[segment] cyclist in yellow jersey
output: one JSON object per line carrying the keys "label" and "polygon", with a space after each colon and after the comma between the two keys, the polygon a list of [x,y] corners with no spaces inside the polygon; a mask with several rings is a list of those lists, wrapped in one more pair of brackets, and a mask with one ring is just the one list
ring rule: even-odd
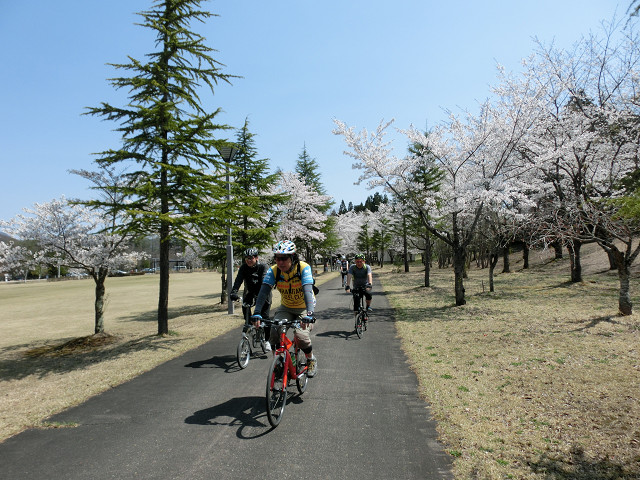
{"label": "cyclist in yellow jersey", "polygon": [[[263,280],[254,311],[260,312],[263,304],[266,300],[272,288],[277,288],[281,295],[281,304],[274,313],[274,320],[293,320],[301,316],[301,328],[295,328],[294,335],[298,344],[307,357],[308,377],[314,377],[317,371],[317,363],[316,358],[312,351],[312,345],[310,335],[311,323],[316,303],[313,291],[313,277],[310,265],[300,260],[293,242],[286,240],[278,243],[273,250],[276,264],[268,270]],[[271,328],[270,341],[273,345],[277,343],[277,329]],[[261,315],[255,315],[250,318],[257,327],[262,319]]]}

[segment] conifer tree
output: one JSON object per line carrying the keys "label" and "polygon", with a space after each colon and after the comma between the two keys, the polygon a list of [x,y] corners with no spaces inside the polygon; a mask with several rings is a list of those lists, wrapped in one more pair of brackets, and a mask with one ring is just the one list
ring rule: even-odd
{"label": "conifer tree", "polygon": [[326,191],[322,183],[320,171],[318,171],[319,167],[317,160],[311,157],[308,153],[305,144],[301,153],[298,157],[298,160],[296,164],[295,171],[306,184],[312,187],[315,191],[321,195],[326,195]]}
{"label": "conifer tree", "polygon": [[269,174],[269,159],[258,159],[255,144],[255,134],[249,131],[249,122],[246,118],[243,127],[237,131],[236,144],[240,151],[234,156],[235,174],[232,190],[237,217],[234,223],[237,231],[234,235],[234,249],[240,252],[249,247],[261,248],[268,245],[278,226],[274,223],[264,223],[264,218],[271,218],[265,213],[273,210],[276,205],[285,202],[288,196],[282,194],[272,193],[272,188],[278,181],[278,173]]}
{"label": "conifer tree", "polygon": [[[308,154],[305,144],[301,153],[298,158],[295,171],[305,183],[320,195],[326,195],[326,190],[322,182],[318,162]],[[319,241],[312,240],[308,244],[304,245],[306,259],[311,263],[315,253],[320,252],[327,254],[339,246],[339,241],[333,230],[336,222],[328,214],[321,231],[324,233],[323,240]],[[331,199],[324,204],[316,205],[317,209],[324,214],[328,213],[334,203]]]}
{"label": "conifer tree", "polygon": [[222,65],[210,56],[213,49],[205,45],[203,37],[191,31],[191,25],[217,15],[200,9],[201,0],[155,0],[151,10],[138,13],[142,18],[141,26],[154,31],[156,51],[148,54],[146,63],[130,57],[128,64],[111,64],[118,70],[126,71],[130,75],[109,79],[116,89],[125,88],[129,93],[127,106],[117,107],[103,102],[100,107],[89,108],[87,113],[119,123],[117,130],[122,134],[122,146],[99,153],[96,162],[101,166],[119,165],[129,167],[128,181],[124,189],[130,203],[124,203],[117,208],[126,208],[131,219],[126,228],[147,234],[158,233],[160,241],[160,281],[158,311],[158,334],[168,334],[169,250],[170,238],[189,238],[195,235],[212,235],[211,229],[219,228],[220,223],[211,220],[229,218],[229,203],[212,201],[225,197],[224,163],[215,148],[226,144],[225,140],[215,139],[219,132],[231,127],[215,124],[214,119],[220,110],[208,111],[201,104],[198,90],[203,84],[211,93],[219,82],[229,83],[233,76],[222,73]]}

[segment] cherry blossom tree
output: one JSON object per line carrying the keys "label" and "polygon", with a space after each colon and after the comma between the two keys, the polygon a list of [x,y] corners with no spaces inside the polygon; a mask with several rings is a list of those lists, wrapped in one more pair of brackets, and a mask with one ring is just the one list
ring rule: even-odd
{"label": "cherry blossom tree", "polygon": [[18,245],[16,245],[12,242],[0,242],[0,272],[7,272],[12,273],[19,272],[26,282],[28,271],[34,266],[35,262],[34,254],[25,247]]}
{"label": "cherry blossom tree", "polygon": [[94,303],[95,321],[94,333],[104,333],[104,315],[105,281],[109,272],[121,268],[135,265],[145,254],[128,250],[127,235],[112,233],[110,225],[105,225],[104,218],[86,206],[68,203],[66,197],[46,203],[36,203],[32,209],[24,209],[26,215],[19,215],[9,222],[3,223],[7,230],[18,238],[35,241],[41,250],[39,255],[49,257],[71,268],[84,269],[95,281],[95,299]]}
{"label": "cherry blossom tree", "polygon": [[[276,187],[276,191],[287,196],[288,200],[274,209],[271,218],[264,218],[267,223],[275,220],[280,224],[274,239],[274,243],[279,240],[286,239],[292,240],[297,245],[303,245],[313,240],[318,241],[324,240],[326,235],[323,231],[327,219],[327,215],[318,209],[317,205],[326,205],[330,200],[329,196],[320,194],[310,185],[305,184],[298,174],[291,172],[281,172],[279,182]],[[314,259],[305,259],[310,262]]]}
{"label": "cherry blossom tree", "polygon": [[361,226],[364,221],[364,212],[355,212],[354,209],[346,212],[345,213],[337,216],[335,228],[336,234],[340,240],[339,251],[346,255],[354,255],[358,250],[356,245],[357,243],[357,239]]}
{"label": "cherry blossom tree", "polygon": [[373,246],[379,253],[378,264],[383,267],[386,250],[393,245],[394,237],[393,233],[394,225],[399,216],[395,210],[394,205],[387,203],[381,203],[376,212],[372,212],[373,221],[372,228],[373,232],[372,237],[372,242]]}
{"label": "cherry blossom tree", "polygon": [[[345,153],[355,160],[354,168],[364,170],[358,181],[367,181],[370,188],[382,186],[415,215],[432,234],[451,247],[454,261],[455,304],[460,306],[466,303],[463,280],[467,247],[473,239],[478,221],[487,205],[511,204],[520,194],[520,187],[510,169],[517,147],[533,120],[530,99],[510,95],[504,91],[494,104],[487,102],[482,105],[478,115],[465,114],[461,117],[451,115],[447,122],[433,129],[428,135],[413,128],[401,132],[407,136],[410,144],[430,152],[429,156],[410,154],[401,158],[396,157],[385,138],[386,131],[392,122],[381,122],[376,131],[370,134],[366,129],[359,133],[337,120],[335,133],[343,136],[349,149]],[[425,160],[432,160],[442,174],[439,190],[427,196],[414,194],[423,190],[416,172],[425,167]]]}
{"label": "cherry blossom tree", "polygon": [[581,281],[580,248],[583,244],[596,242],[607,252],[618,271],[620,283],[619,309],[622,314],[631,314],[632,308],[629,293],[629,267],[638,255],[640,246],[637,242],[640,227],[632,218],[620,216],[613,200],[624,196],[623,181],[638,170],[640,137],[637,79],[640,56],[638,36],[632,29],[621,30],[617,24],[603,24],[603,34],[590,34],[577,43],[570,52],[539,44],[539,49],[526,65],[525,77],[539,82],[545,95],[540,100],[540,114],[521,155],[533,168],[528,171],[536,176],[538,184],[534,197],[537,207],[530,218],[538,240],[548,244],[560,240],[570,252],[572,281]]}

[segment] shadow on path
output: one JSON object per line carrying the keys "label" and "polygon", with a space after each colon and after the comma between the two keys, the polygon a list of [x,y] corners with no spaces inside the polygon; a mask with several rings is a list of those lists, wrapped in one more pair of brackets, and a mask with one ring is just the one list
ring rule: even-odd
{"label": "shadow on path", "polygon": [[238,438],[245,439],[258,438],[268,433],[272,430],[266,419],[265,398],[253,396],[251,397],[245,397],[233,398],[212,407],[197,411],[192,415],[185,419],[185,424],[191,424],[209,426],[221,426],[238,427],[236,434]]}
{"label": "shadow on path", "polygon": [[[222,369],[227,373],[237,372],[241,370],[237,363],[237,359],[235,355],[226,355],[224,356],[215,356],[205,360],[199,360],[186,364],[185,367],[194,368],[218,368]],[[260,353],[259,354],[255,353],[251,356],[250,364],[253,362],[269,358],[267,354]]]}

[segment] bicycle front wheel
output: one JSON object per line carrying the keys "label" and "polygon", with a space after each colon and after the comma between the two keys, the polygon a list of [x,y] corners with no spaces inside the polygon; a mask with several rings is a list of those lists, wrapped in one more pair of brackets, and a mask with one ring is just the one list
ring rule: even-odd
{"label": "bicycle front wheel", "polygon": [[301,373],[306,366],[307,362],[306,356],[302,350],[298,350],[297,355],[296,369],[297,371],[296,385],[299,393],[302,394],[306,391],[308,379],[307,372]]}
{"label": "bicycle front wheel", "polygon": [[359,338],[362,338],[363,334],[363,323],[364,311],[363,313],[362,311],[357,314],[355,324],[355,329],[356,333]]}
{"label": "bicycle front wheel", "polygon": [[281,420],[285,410],[287,394],[287,386],[285,383],[285,367],[283,356],[276,356],[273,361],[269,370],[266,388],[266,407],[268,420],[272,427],[277,427]]}
{"label": "bicycle front wheel", "polygon": [[248,365],[251,353],[250,343],[248,338],[244,336],[238,345],[237,350],[237,362],[240,368],[243,369]]}

